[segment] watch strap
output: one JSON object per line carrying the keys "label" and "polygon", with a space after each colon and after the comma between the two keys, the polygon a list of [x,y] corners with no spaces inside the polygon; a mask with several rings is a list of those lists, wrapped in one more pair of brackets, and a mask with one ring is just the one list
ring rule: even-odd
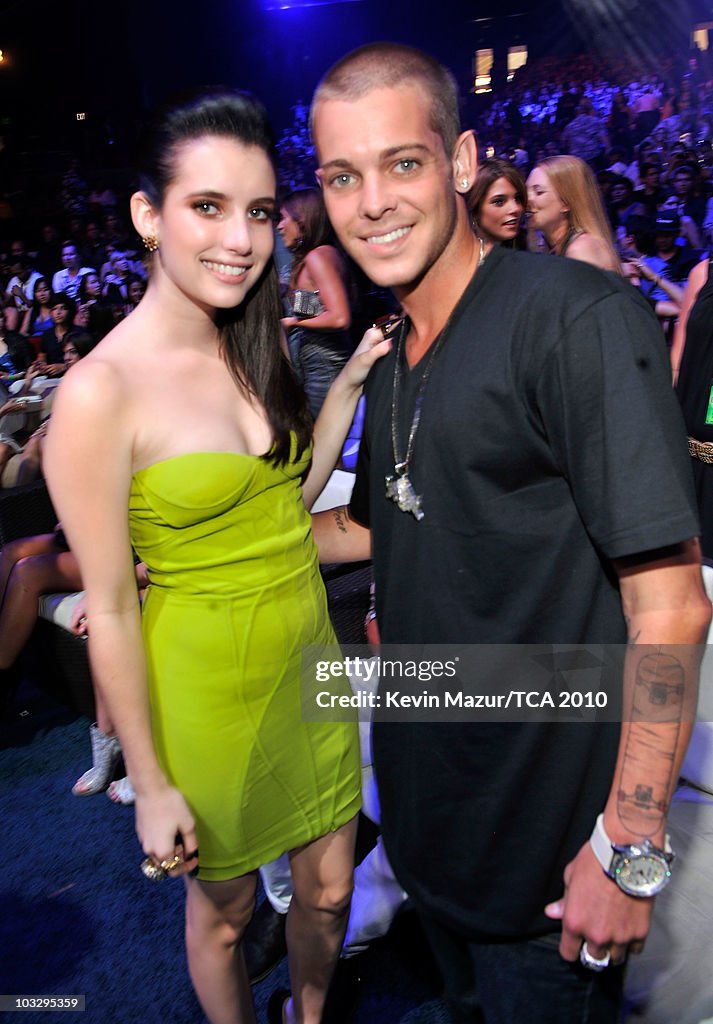
{"label": "watch strap", "polygon": [[[613,855],[618,851],[617,845],[613,844],[606,832],[602,813],[597,818],[595,826],[590,838],[590,844],[596,857],[606,874],[610,872]],[[668,854],[673,853],[670,843],[670,837],[666,833],[663,853]],[[642,844],[629,844],[633,846]]]}

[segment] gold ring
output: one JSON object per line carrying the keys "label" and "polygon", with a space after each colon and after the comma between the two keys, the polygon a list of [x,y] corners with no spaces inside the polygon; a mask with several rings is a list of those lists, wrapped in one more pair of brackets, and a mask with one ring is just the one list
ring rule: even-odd
{"label": "gold ring", "polygon": [[182,858],[178,856],[174,856],[173,858],[160,862],[160,866],[163,871],[167,873],[176,868],[180,864],[182,863]]}
{"label": "gold ring", "polygon": [[142,861],[140,867],[146,878],[152,881],[161,881],[168,877],[166,871],[163,866],[156,861],[153,857],[149,856]]}

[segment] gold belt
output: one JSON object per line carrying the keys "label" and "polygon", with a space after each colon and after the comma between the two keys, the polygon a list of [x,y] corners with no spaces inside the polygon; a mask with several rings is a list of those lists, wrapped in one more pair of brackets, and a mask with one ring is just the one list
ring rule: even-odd
{"label": "gold belt", "polygon": [[688,444],[689,454],[693,457],[705,463],[713,464],[713,442],[702,442],[688,436]]}

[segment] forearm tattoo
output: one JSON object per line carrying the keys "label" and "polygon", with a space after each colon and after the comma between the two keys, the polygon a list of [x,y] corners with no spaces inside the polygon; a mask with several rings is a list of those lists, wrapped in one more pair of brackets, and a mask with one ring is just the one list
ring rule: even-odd
{"label": "forearm tattoo", "polygon": [[672,788],[674,766],[682,719],[686,687],[685,668],[677,656],[650,649],[634,662],[635,673],[632,704],[617,795],[617,811],[619,819],[632,832],[643,837],[653,836],[663,826]]}
{"label": "forearm tattoo", "polygon": [[337,508],[333,510],[333,513],[336,525],[340,532],[344,534],[348,533],[348,527],[347,525],[350,520],[349,509],[345,506]]}

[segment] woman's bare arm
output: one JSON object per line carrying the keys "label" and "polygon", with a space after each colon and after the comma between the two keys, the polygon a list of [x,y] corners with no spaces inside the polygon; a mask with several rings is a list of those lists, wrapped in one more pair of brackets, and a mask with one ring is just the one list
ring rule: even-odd
{"label": "woman's bare arm", "polygon": [[306,277],[310,285],[310,290],[317,290],[324,309],[323,313],[308,319],[288,318],[282,323],[287,327],[297,324],[309,330],[346,330],[351,324],[351,315],[348,294],[344,281],[341,261],[337,252],[332,246],[320,246],[307,254],[299,281]]}
{"label": "woman's bare arm", "polygon": [[174,856],[176,831],[182,834],[190,851],[196,846],[194,821],[181,795],[167,783],[156,756],[152,738],[145,663],[136,582],[128,530],[128,506],[132,474],[133,438],[130,428],[131,397],[120,373],[108,362],[96,357],[79,363],[67,377],[58,396],[47,440],[46,479],[70,546],[78,560],[86,595],[87,614],[92,623],[88,650],[94,679],[119,735],[129,775],[137,793],[137,831],[145,851],[162,861]]}
{"label": "woman's bare arm", "polygon": [[313,461],[303,486],[305,504],[309,510],[323,489],[339,459],[344,441],[351,425],[364,382],[373,364],[391,349],[391,341],[384,339],[380,328],[369,328],[360,344],[330,388],[315,425]]}
{"label": "woman's bare arm", "polygon": [[681,361],[685,345],[687,325],[690,312],[708,276],[709,260],[706,259],[697,264],[689,275],[683,295],[679,317],[674,333],[673,341],[670,352],[670,357],[674,386],[677,381]]}

